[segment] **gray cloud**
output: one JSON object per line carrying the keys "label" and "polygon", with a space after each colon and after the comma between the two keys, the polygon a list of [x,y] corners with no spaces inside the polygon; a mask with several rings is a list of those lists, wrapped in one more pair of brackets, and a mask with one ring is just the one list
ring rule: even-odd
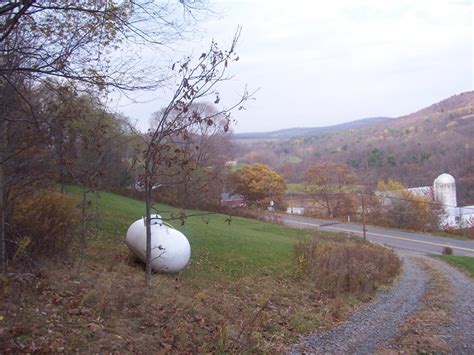
{"label": "gray cloud", "polygon": [[[191,42],[181,44],[176,53],[198,52],[213,38],[220,42],[229,42],[237,25],[243,25],[243,31],[239,51],[241,60],[231,70],[236,77],[219,90],[229,102],[238,95],[246,84],[251,88],[261,88],[248,110],[236,112],[236,131],[264,131],[297,126],[323,126],[370,116],[395,116],[409,113],[454,94],[473,89],[473,33],[471,12],[465,9],[473,3],[462,1],[378,1],[374,0],[321,2],[320,1],[216,1],[211,3],[220,15],[210,19],[201,26],[206,31]],[[146,126],[150,114],[166,101],[166,90],[160,93],[144,94],[143,98],[160,97],[161,101],[127,106],[122,108],[125,113],[138,119],[142,128]]]}

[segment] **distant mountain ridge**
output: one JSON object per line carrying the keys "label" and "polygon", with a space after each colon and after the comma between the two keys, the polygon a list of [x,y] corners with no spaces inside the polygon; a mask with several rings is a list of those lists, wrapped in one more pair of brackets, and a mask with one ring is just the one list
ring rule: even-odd
{"label": "distant mountain ridge", "polygon": [[277,130],[278,131],[248,133],[240,133],[234,134],[232,138],[237,140],[254,139],[268,140],[273,139],[288,139],[296,137],[311,136],[323,133],[334,132],[351,129],[361,128],[378,124],[393,120],[391,117],[372,117],[352,121],[335,125],[319,127],[301,127]]}
{"label": "distant mountain ridge", "polygon": [[[268,165],[284,176],[291,183],[301,183],[309,166],[323,162],[333,162],[350,166],[360,178],[361,183],[374,187],[381,180],[395,179],[410,187],[430,185],[435,177],[446,172],[455,177],[459,205],[470,205],[474,203],[474,90],[452,96],[412,113],[392,119],[370,119],[327,127],[283,130],[264,134],[243,135],[244,139],[235,139],[235,159],[242,163],[252,164],[261,163]],[[282,138],[285,134],[294,136],[290,138]]]}

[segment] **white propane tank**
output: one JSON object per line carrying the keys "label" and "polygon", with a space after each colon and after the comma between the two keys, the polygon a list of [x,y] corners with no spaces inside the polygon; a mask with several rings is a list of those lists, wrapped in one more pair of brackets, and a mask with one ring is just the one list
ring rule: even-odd
{"label": "white propane tank", "polygon": [[[180,232],[163,224],[160,215],[151,215],[151,252],[152,268],[154,271],[171,272],[177,272],[183,269],[189,261],[191,250],[190,245],[186,237]],[[128,247],[141,261],[146,262],[146,232],[145,219],[143,218],[134,222],[129,228],[126,235],[126,243]]]}

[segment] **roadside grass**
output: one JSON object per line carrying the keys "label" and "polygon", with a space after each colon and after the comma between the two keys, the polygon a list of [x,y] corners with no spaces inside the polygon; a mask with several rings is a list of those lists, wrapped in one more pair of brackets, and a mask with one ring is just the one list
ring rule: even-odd
{"label": "roadside grass", "polygon": [[466,271],[470,274],[471,277],[474,277],[474,257],[467,256],[445,255],[441,255],[440,258],[455,266],[456,266]]}
{"label": "roadside grass", "polygon": [[[283,352],[302,335],[320,330],[326,330],[347,319],[360,304],[360,299],[348,294],[329,295],[321,290],[313,279],[302,274],[294,250],[294,244],[311,238],[335,238],[339,244],[346,240],[346,236],[296,229],[233,216],[230,223],[225,222],[230,216],[217,214],[189,217],[182,226],[179,220],[169,222],[187,236],[191,244],[192,254],[190,265],[181,273],[172,275],[154,274],[152,289],[145,288],[144,266],[129,253],[124,243],[125,234],[129,225],[144,214],[144,205],[141,201],[103,192],[97,202],[100,211],[97,225],[91,220],[87,247],[79,268],[79,249],[72,250],[70,259],[57,262],[43,260],[39,276],[14,276],[0,280],[0,297],[5,301],[0,308],[0,352],[147,352],[203,353]],[[166,220],[180,211],[165,205],[157,205],[159,212]],[[67,186],[68,193],[80,199],[81,189],[74,186]],[[186,215],[202,215],[202,211],[185,210]],[[95,210],[93,197],[90,212]],[[382,284],[389,284],[392,279],[388,279]]]}

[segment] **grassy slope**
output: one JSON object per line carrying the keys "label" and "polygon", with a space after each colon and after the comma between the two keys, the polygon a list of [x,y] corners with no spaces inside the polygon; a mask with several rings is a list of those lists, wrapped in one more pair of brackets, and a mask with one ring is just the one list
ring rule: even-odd
{"label": "grassy slope", "polygon": [[[285,273],[293,267],[293,245],[299,239],[316,233],[304,231],[244,218],[232,217],[230,224],[226,223],[227,215],[214,214],[206,217],[210,219],[209,224],[204,223],[202,216],[189,217],[183,227],[180,221],[170,221],[175,227],[183,232],[189,239],[192,250],[191,265],[183,272],[182,277],[198,278],[202,275],[207,279],[211,278],[248,276],[254,274]],[[126,248],[123,243],[124,237],[129,225],[144,214],[144,204],[137,200],[108,193],[100,193],[99,206],[101,212],[99,229],[94,239],[99,248],[107,240],[106,247],[119,244]],[[157,205],[158,209],[164,218],[168,218],[179,210],[163,205]],[[80,190],[76,187],[68,187],[68,192],[79,194]],[[203,213],[199,211],[184,210],[187,215]]]}
{"label": "grassy slope", "polygon": [[468,271],[473,278],[474,276],[474,257],[464,256],[446,255],[441,256],[441,258],[449,263]]}
{"label": "grassy slope", "polygon": [[249,165],[250,164],[242,163],[238,163],[234,166],[231,166],[231,169],[230,169],[232,173],[237,171],[243,168],[244,167]]}
{"label": "grassy slope", "polygon": [[[242,218],[233,218],[229,226],[225,221],[228,216],[215,214],[207,216],[209,224],[204,223],[201,217],[190,217],[184,226],[177,226],[189,239],[192,246],[191,264],[179,275],[154,275],[152,289],[144,288],[144,264],[133,262],[124,243],[124,236],[129,225],[144,214],[144,204],[140,201],[102,192],[99,203],[100,221],[90,234],[83,261],[79,263],[77,248],[75,261],[43,262],[42,277],[28,280],[0,279],[0,296],[4,301],[0,308],[0,314],[3,318],[0,328],[0,352],[121,352],[230,353],[253,352],[281,353],[301,335],[332,327],[348,317],[360,303],[350,295],[329,296],[321,291],[317,284],[295,271],[294,242],[316,232],[291,229],[285,227]],[[164,217],[177,210],[164,206],[158,206]],[[81,190],[71,185],[66,191],[79,197]],[[185,211],[190,214],[197,211]]]}

